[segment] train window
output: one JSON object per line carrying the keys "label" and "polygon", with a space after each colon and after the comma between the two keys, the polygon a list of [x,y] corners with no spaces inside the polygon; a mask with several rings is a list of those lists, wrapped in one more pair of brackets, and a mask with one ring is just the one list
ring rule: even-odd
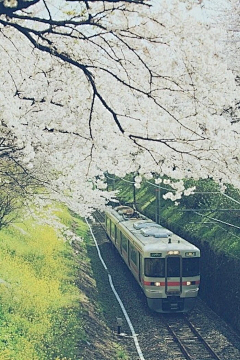
{"label": "train window", "polygon": [[137,252],[131,245],[131,250],[130,255],[131,261],[133,261],[137,266]]}
{"label": "train window", "polygon": [[180,257],[167,257],[167,276],[170,277],[179,277],[180,275]]}
{"label": "train window", "polygon": [[115,241],[115,235],[116,227],[114,223],[112,221],[111,224],[111,236]]}
{"label": "train window", "polygon": [[196,276],[200,274],[200,263],[199,258],[184,258],[182,259],[183,271],[183,276],[187,277],[192,276]]}
{"label": "train window", "polygon": [[127,253],[128,249],[128,240],[122,233],[122,247]]}
{"label": "train window", "polygon": [[152,277],[164,277],[165,275],[165,261],[164,259],[156,258],[146,258],[144,264],[144,268],[145,276]]}

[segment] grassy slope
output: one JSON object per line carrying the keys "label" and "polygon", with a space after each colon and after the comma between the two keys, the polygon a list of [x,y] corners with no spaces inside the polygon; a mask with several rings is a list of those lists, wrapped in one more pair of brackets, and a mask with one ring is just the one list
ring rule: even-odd
{"label": "grassy slope", "polygon": [[[240,258],[240,239],[238,225],[239,227],[239,211],[230,211],[220,212],[216,211],[202,212],[202,209],[231,208],[239,207],[239,205],[218,194],[198,195],[194,195],[189,197],[185,197],[180,201],[178,206],[169,200],[162,199],[163,190],[161,190],[160,209],[160,222],[168,228],[191,241],[196,241],[209,242],[214,251],[227,253],[232,256]],[[136,200],[138,209],[143,212],[148,216],[155,220],[156,206],[156,188],[147,182],[143,182],[141,188],[136,190]],[[115,182],[115,189],[119,190],[119,197],[123,203],[129,203],[133,202],[133,185],[128,182],[117,180]],[[197,183],[197,191],[216,191],[215,184],[209,181]],[[231,196],[240,202],[240,197],[239,192],[232,190]],[[235,228],[224,225],[221,221],[237,225]],[[194,207],[198,213],[191,211],[183,211]],[[213,221],[209,218],[219,219],[219,222]]]}
{"label": "grassy slope", "polygon": [[[66,359],[70,360],[92,358],[96,359],[106,352],[106,359],[116,358],[117,349],[114,343],[109,340],[109,330],[104,323],[97,305],[98,296],[95,282],[93,278],[90,260],[87,255],[86,244],[92,243],[87,233],[88,229],[84,221],[71,214],[64,207],[60,207],[56,214],[67,228],[62,231],[56,231],[53,226],[41,224],[32,219],[1,230],[0,235],[0,300],[1,304],[0,313],[0,329],[1,333],[0,346],[0,360],[37,360]],[[69,230],[84,238],[84,242],[72,237],[73,241],[66,241],[66,237],[70,238]],[[101,335],[105,340],[99,340]]]}

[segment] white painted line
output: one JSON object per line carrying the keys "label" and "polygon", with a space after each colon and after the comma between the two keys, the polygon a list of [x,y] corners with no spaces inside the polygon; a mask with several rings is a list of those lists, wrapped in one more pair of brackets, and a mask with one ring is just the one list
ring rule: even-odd
{"label": "white painted line", "polygon": [[137,335],[132,324],[127,312],[115,288],[113,284],[112,278],[104,261],[101,255],[101,253],[95,237],[93,233],[92,229],[87,219],[85,217],[85,220],[88,225],[95,244],[97,249],[98,255],[100,259],[105,270],[107,271],[110,285],[113,292],[122,310],[124,315],[132,334],[132,336],[134,340],[135,346],[139,356],[139,360],[145,360],[140,347],[137,337]]}

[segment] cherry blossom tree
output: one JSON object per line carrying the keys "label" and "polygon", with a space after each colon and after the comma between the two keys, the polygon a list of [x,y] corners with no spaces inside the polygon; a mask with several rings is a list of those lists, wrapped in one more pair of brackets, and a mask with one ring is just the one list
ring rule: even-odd
{"label": "cherry blossom tree", "polygon": [[[240,55],[240,4],[239,0],[228,0],[228,7],[226,12],[221,13],[218,20],[220,24],[224,24],[226,29],[227,35],[224,40],[225,44],[225,50],[229,68],[233,71],[238,87],[240,84],[240,65],[238,60]],[[238,112],[237,117],[239,121],[240,116]],[[239,108],[240,102],[238,97],[238,106]]]}
{"label": "cherry blossom tree", "polygon": [[[214,12],[215,16],[213,23],[213,26],[217,26],[225,29],[225,34],[220,40],[222,42],[228,68],[231,69],[234,75],[237,86],[240,86],[240,65],[238,60],[240,55],[240,0],[222,0],[222,4],[224,7],[216,3],[211,4],[211,10]],[[239,97],[237,97],[236,101],[236,105],[234,108],[230,107],[224,111],[228,111],[233,121],[239,121],[240,117],[239,109],[240,105]]]}
{"label": "cherry blossom tree", "polygon": [[239,123],[233,121],[226,109],[234,108],[239,95],[233,72],[229,69],[222,41],[226,34],[225,26],[212,26],[202,12],[204,1],[110,0],[106,1],[48,0],[5,0],[0,2],[1,79],[3,84],[0,94],[0,108],[2,127],[11,134],[19,151],[15,152],[15,159],[43,179],[56,198],[65,202],[74,210],[85,216],[94,207],[102,207],[113,194],[106,192],[105,177],[106,172],[122,177],[131,172],[136,172],[140,176],[151,177],[153,173],[168,176],[178,180],[186,178],[210,178],[239,187]]}
{"label": "cherry blossom tree", "polygon": [[22,211],[23,205],[32,200],[37,191],[39,193],[44,193],[46,177],[42,177],[39,173],[35,174],[35,169],[29,169],[26,167],[22,158],[22,151],[26,152],[25,146],[20,144],[19,139],[16,139],[6,126],[2,125],[1,127],[0,148],[0,223],[0,229],[12,222],[18,217],[18,211]]}

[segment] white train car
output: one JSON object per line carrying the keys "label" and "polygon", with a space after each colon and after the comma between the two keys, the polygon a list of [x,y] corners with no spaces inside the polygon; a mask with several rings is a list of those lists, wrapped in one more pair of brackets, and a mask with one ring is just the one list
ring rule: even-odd
{"label": "white train car", "polygon": [[183,312],[187,312],[193,308],[198,294],[200,281],[200,251],[197,247],[158,224],[138,213],[128,206],[119,206],[114,209],[110,208],[105,212],[106,230],[109,237],[122,257],[142,289],[147,298],[148,306],[153,310],[160,313]]}

